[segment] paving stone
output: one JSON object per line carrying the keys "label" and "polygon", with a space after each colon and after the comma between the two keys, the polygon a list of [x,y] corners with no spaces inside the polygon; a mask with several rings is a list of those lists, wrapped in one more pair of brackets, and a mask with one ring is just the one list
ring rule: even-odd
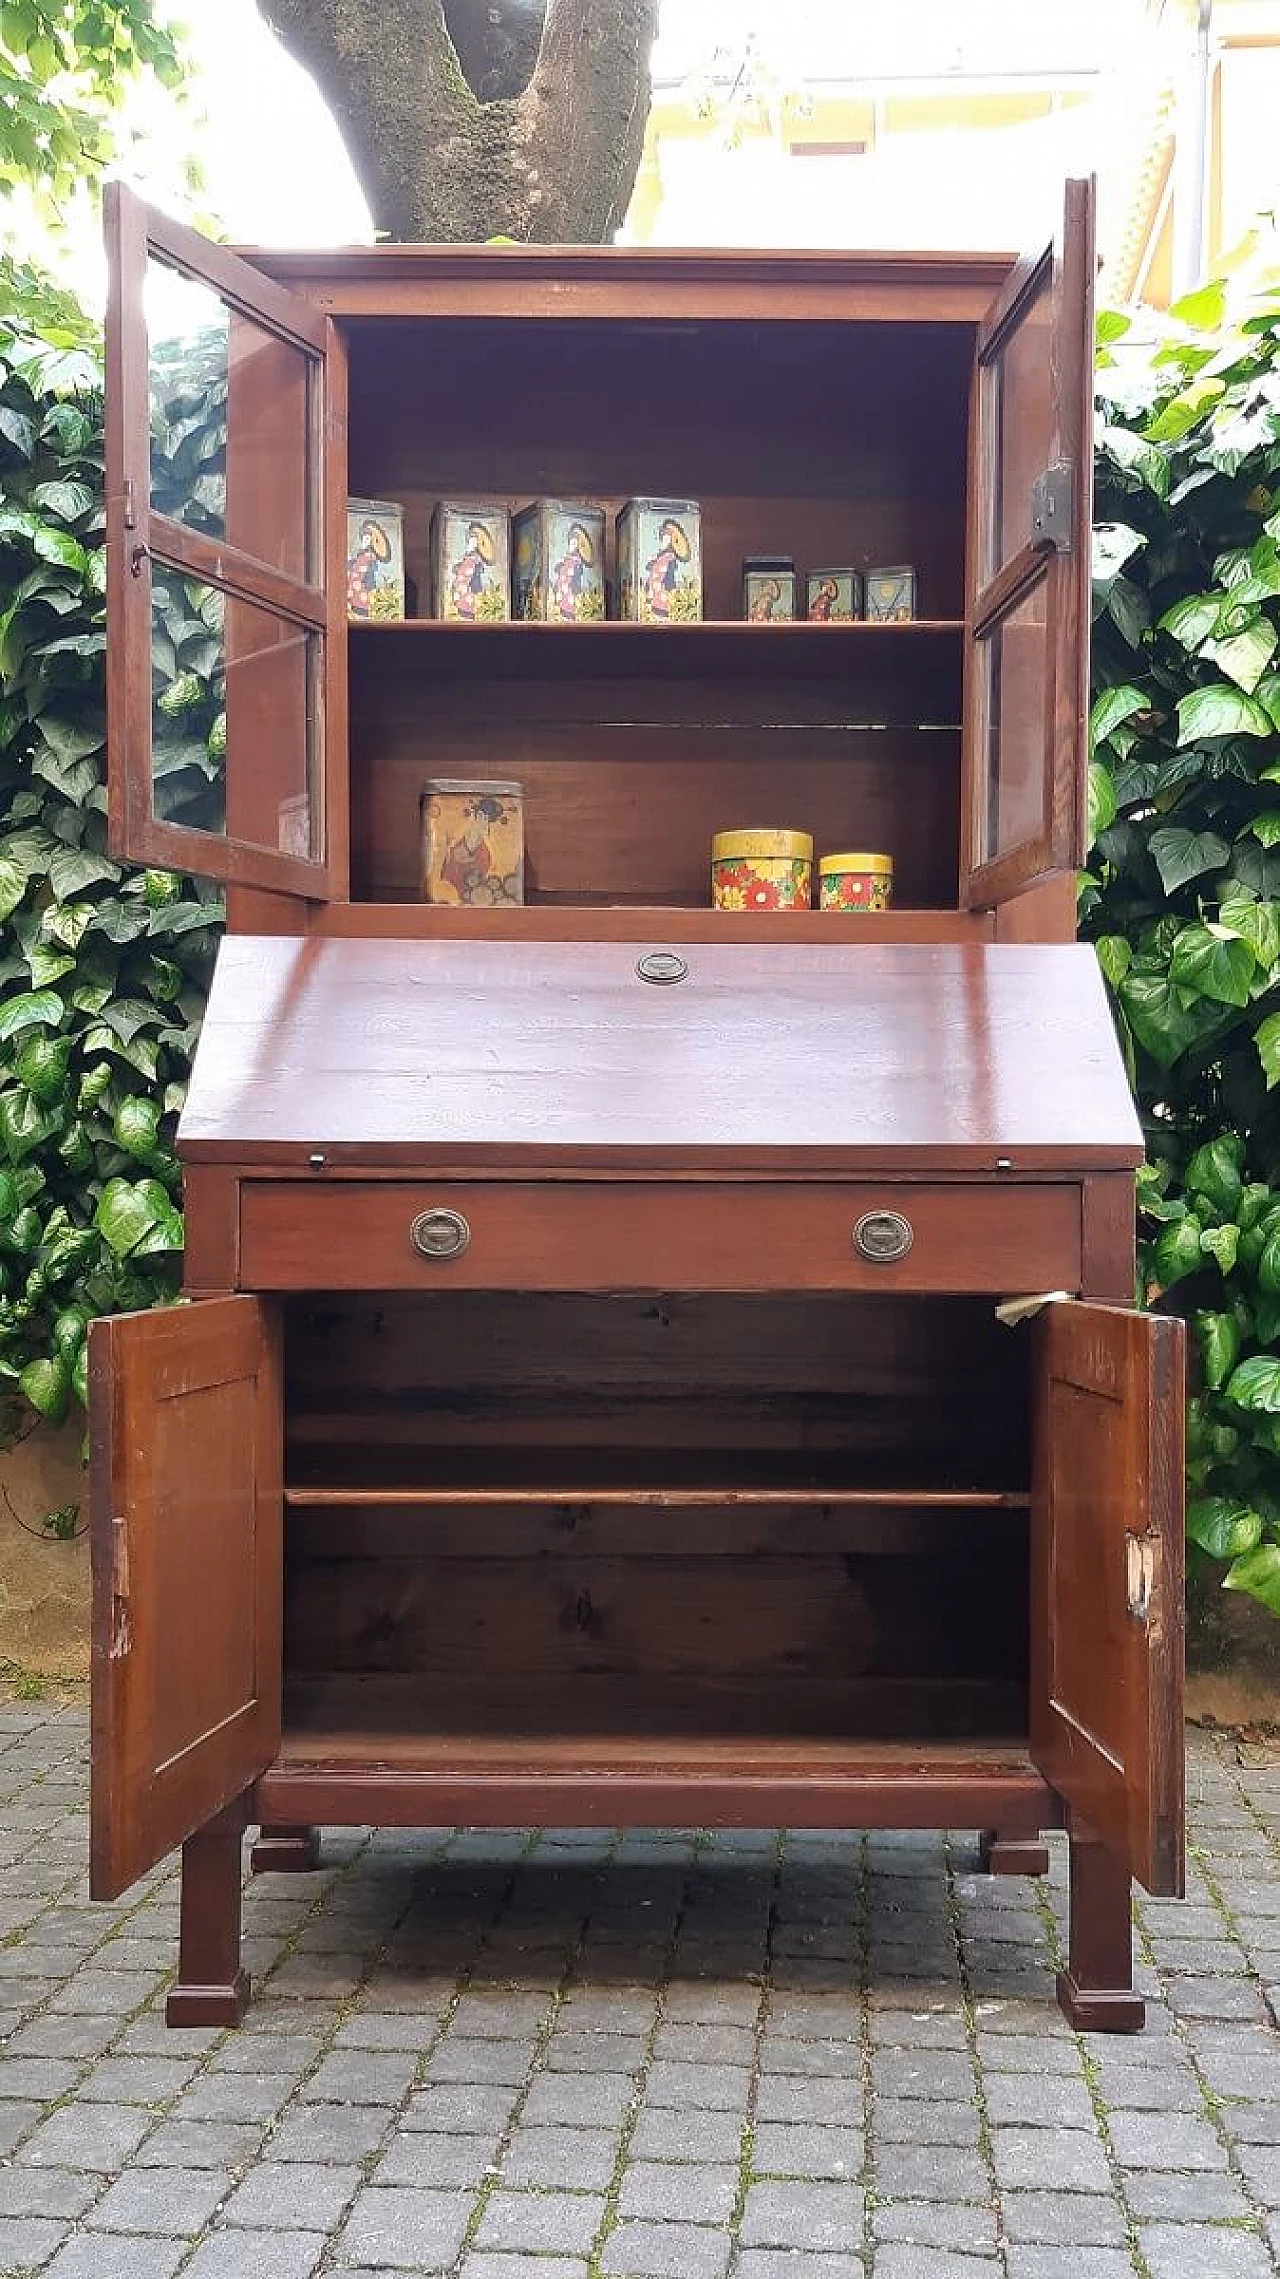
{"label": "paving stone", "polygon": [[333,2227],[363,2178],[359,2167],[265,2161],[259,2164],[236,2190],[222,2212],[223,2223],[265,2229]]}
{"label": "paving stone", "polygon": [[997,2253],[996,2223],[992,2210],[967,2203],[912,2199],[880,2200],[874,2210],[873,2225],[877,2242],[907,2242],[969,2255]]}
{"label": "paving stone", "polygon": [[547,2069],[553,2073],[582,2073],[600,2075],[623,2072],[633,2073],[644,2063],[647,2053],[647,2038],[639,2034],[563,2031],[552,2035],[546,2044],[544,2058]]}
{"label": "paving stone", "polygon": [[393,2112],[385,2106],[298,2104],[286,2113],[263,2150],[272,2162],[360,2162],[376,2150],[392,2124]]}
{"label": "paving stone", "polygon": [[979,2255],[971,2256],[946,2250],[901,2243],[888,2243],[877,2251],[874,2266],[875,2279],[983,2279],[983,2274],[1001,2274],[1004,2268],[998,2259]]}
{"label": "paving stone", "polygon": [[[486,2202],[474,2243],[479,2249],[505,2250],[513,2253],[587,2255],[604,2219],[606,2203],[602,2195],[522,2192],[500,2187]],[[526,2279],[542,2279],[541,2269],[535,2266]]]}
{"label": "paving stone", "polygon": [[1095,2136],[1082,2130],[1010,2128],[995,2128],[992,2133],[992,2154],[997,2181],[1001,2189],[1053,2187],[1069,2191],[1110,2192],[1111,2179],[1104,2153]]}
{"label": "paving stone", "polygon": [[805,2255],[802,2268],[798,2263],[796,2250],[748,2249],[742,2252],[735,2267],[736,2279],[865,2279],[866,2266],[856,2253]]}
{"label": "paving stone", "polygon": [[1115,2200],[1099,2195],[1018,2190],[1001,2193],[1002,2220],[1007,2240],[1015,2244],[1061,2245],[1075,2249],[1124,2245],[1126,2234],[1124,2218]]}
{"label": "paving stone", "polygon": [[707,2162],[736,2161],[740,2154],[744,2125],[741,2115],[716,2111],[687,2111],[643,2108],[639,2114],[628,2143],[631,2157],[673,2162]]}
{"label": "paving stone", "polygon": [[872,2107],[877,2143],[944,2146],[954,2144],[977,2145],[980,2134],[980,2118],[977,2106],[971,2101],[919,2100],[876,2098]]}
{"label": "paving stone", "polygon": [[468,2185],[477,2189],[487,2175],[497,2171],[497,2139],[493,2135],[435,2134],[414,2131],[395,2134],[379,2162],[372,2180],[380,2185],[405,2185],[422,2188],[433,2188]]}
{"label": "paving stone", "polygon": [[183,2119],[212,2118],[236,2121],[271,2120],[292,2097],[295,2085],[293,2075],[269,2072],[255,2073],[219,2073],[207,2071],[196,2078],[176,2102],[171,2117]]}
{"label": "paving stone", "polygon": [[170,2059],[113,2055],[102,2060],[89,2071],[77,2093],[86,2102],[148,2105],[169,2103],[183,2090],[197,2069],[198,2060],[175,2057]]}
{"label": "paving stone", "polygon": [[607,2124],[619,2126],[638,2095],[637,2083],[630,2074],[569,2073],[545,2073],[534,2080],[521,2110],[522,2124]]}
{"label": "paving stone", "polygon": [[853,2183],[796,2181],[772,2182],[752,2183],[747,2192],[741,2230],[743,2246],[791,2247],[808,2251],[845,2251],[860,2243],[863,2217],[863,2194]]}
{"label": "paving stone", "polygon": [[[120,2237],[110,2242],[110,2279],[171,2279],[191,2247],[188,2239],[133,2238]],[[68,2241],[48,2266],[42,2279],[109,2279],[104,2268],[104,2244],[101,2236],[85,2233]]]}
{"label": "paving stone", "polygon": [[654,2062],[649,2070],[645,2092],[646,2102],[652,2105],[706,2107],[731,2111],[745,2111],[752,2077],[747,2067],[692,2064],[667,2060]]}
{"label": "paving stone", "polygon": [[[1081,2258],[1077,2248],[1057,2246],[1026,2245],[1009,2247],[1007,2264],[1008,2279],[1081,2279]],[[1087,2271],[1089,2279],[1133,2279],[1133,2264],[1127,2248],[1093,2247],[1089,2251]]]}
{"label": "paving stone", "polygon": [[392,2189],[365,2186],[356,2199],[338,2241],[338,2257],[357,2264],[399,2269],[440,2268],[450,2265],[459,2254],[473,2198],[469,2192]]}
{"label": "paving stone", "polygon": [[1163,2171],[1130,2171],[1125,2173],[1124,2188],[1128,2204],[1137,2218],[1158,2221],[1216,2222],[1249,2218],[1253,2211],[1239,2180],[1225,2172],[1215,2174],[1195,2171],[1182,2176]]}
{"label": "paving stone", "polygon": [[408,2093],[418,2061],[412,2052],[346,2050],[326,2056],[300,2087],[299,2096],[307,2101],[394,2106]]}
{"label": "paving stone", "polygon": [[872,2058],[872,2081],[877,2093],[913,2099],[942,2098],[950,2100],[972,2097],[974,2082],[972,2065],[967,2052],[938,2051],[917,2051],[910,2048],[881,2049],[874,2050]]}
{"label": "paving stone", "polygon": [[1237,2160],[1249,2191],[1262,2207],[1280,2210],[1280,2165],[1270,2147],[1243,2144],[1237,2147]]}
{"label": "paving stone", "polygon": [[1139,2228],[1139,2243],[1151,2279],[1273,2279],[1273,2266],[1266,2246],[1260,2238],[1239,2231],[1205,2225],[1181,2224],[1173,2226],[1153,2225]]}
{"label": "paving stone", "polygon": [[891,2144],[878,2147],[875,2163],[876,2188],[888,2197],[929,2197],[942,2201],[984,2201],[991,2195],[987,2168],[978,2150],[969,2147]]}
{"label": "paving stone", "polygon": [[864,2138],[858,2129],[765,2122],[757,2123],[753,2133],[753,2163],[756,2174],[825,2179],[854,2179],[859,2174],[865,2155]]}
{"label": "paving stone", "polygon": [[320,2232],[236,2231],[215,2231],[201,2243],[192,2262],[184,2268],[183,2279],[311,2279],[325,2249],[326,2237]]}
{"label": "paving stone", "polygon": [[525,2081],[534,2063],[534,2046],[479,2038],[446,2038],[431,2055],[422,2078],[429,2083],[454,2081],[471,2084],[483,2083],[517,2085]]}
{"label": "paving stone", "polygon": [[67,2237],[68,2223],[51,2218],[0,2216],[0,2271],[8,2273],[24,2273],[47,2260]]}
{"label": "paving stone", "polygon": [[208,2120],[180,2121],[163,2120],[132,2155],[133,2166],[236,2169],[253,2158],[262,2142],[262,2126],[252,2123],[241,2124]]}
{"label": "paving stone", "polygon": [[809,2124],[861,2125],[863,2096],[860,2082],[829,2077],[775,2076],[760,2080],[756,2103],[757,2119]]}
{"label": "paving stone", "polygon": [[18,2158],[39,2165],[55,2165],[110,2175],[125,2165],[154,2123],[154,2116],[139,2108],[65,2105],[55,2110],[22,2146]]}
{"label": "paving stone", "polygon": [[615,2279],[723,2279],[729,2261],[730,2243],[727,2234],[699,2226],[666,2223],[626,2222],[618,2224],[608,2237],[600,2259],[601,2269]]}
{"label": "paving stone", "polygon": [[984,2079],[984,2094],[990,2119],[995,2124],[1018,2124],[1062,2127],[1093,2128],[1094,2113],[1086,2082],[1056,2074],[1030,2075],[995,2071]]}
{"label": "paving stone", "polygon": [[482,2252],[466,2256],[461,2266],[461,2279],[588,2279],[589,2267],[585,2260],[558,2256],[540,2257],[534,2262],[522,2255]]}
{"label": "paving stone", "polygon": [[113,2232],[165,2235],[195,2234],[208,2222],[217,2206],[226,2196],[232,2181],[225,2171],[205,2168],[152,2168],[137,2168],[119,2177],[92,2209],[87,2220],[92,2227]]}
{"label": "paving stone", "polygon": [[1116,2158],[1122,2166],[1183,2172],[1193,2170],[1214,2170],[1226,2167],[1226,2152],[1210,2122],[1201,2115],[1165,2112],[1155,2122],[1149,2113],[1112,2110],[1108,2112],[1108,2126]]}
{"label": "paving stone", "polygon": [[617,2138],[612,2132],[556,2127],[520,2127],[513,2134],[503,2162],[504,2181],[512,2185],[584,2190],[603,2189],[612,2176],[617,2154]]}
{"label": "paving stone", "polygon": [[399,2127],[410,2130],[482,2132],[488,2128],[498,2132],[505,2128],[517,2100],[518,2091],[513,2085],[459,2084],[431,2084],[415,2094],[399,2117]]}
{"label": "paving stone", "polygon": [[624,2173],[617,2211],[621,2218],[695,2223],[726,2226],[734,2210],[739,2186],[738,2168],[636,2162]]}

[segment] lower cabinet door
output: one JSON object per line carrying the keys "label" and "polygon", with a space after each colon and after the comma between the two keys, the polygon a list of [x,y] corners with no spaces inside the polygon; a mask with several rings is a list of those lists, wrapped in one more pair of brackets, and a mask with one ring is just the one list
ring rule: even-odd
{"label": "lower cabinet door", "polygon": [[1062,1301],[1049,1306],[1036,1326],[1039,1339],[1032,1524],[1031,1739],[1035,1763],[1066,1803],[1071,1819],[1108,1845],[1152,1894],[1178,1896],[1183,1890],[1185,1803],[1183,1740],[1184,1556],[1184,1331],[1179,1321],[1095,1304]]}
{"label": "lower cabinet door", "polygon": [[94,1897],[114,1897],[250,1784],[275,1754],[281,1727],[282,1416],[277,1325],[269,1308],[250,1296],[233,1296],[95,1322],[89,1346],[93,1582],[91,1888]]}

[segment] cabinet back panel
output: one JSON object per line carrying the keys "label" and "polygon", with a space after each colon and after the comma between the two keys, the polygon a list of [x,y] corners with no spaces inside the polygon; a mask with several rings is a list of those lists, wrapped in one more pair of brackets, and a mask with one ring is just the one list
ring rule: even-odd
{"label": "cabinet back panel", "polygon": [[794,324],[570,325],[526,318],[517,322],[383,321],[350,323],[349,486],[352,494],[400,499],[405,505],[409,573],[424,583],[429,506],[437,497],[528,499],[541,495],[600,500],[611,512],[628,495],[691,498],[702,503],[706,615],[738,617],[743,554],[791,554],[800,565],[915,563],[922,616],[961,614],[968,395],[974,333],[967,326]]}

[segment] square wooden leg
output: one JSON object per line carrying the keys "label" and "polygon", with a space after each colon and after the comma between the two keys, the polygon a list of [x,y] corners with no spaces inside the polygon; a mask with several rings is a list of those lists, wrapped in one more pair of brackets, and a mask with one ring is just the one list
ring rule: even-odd
{"label": "square wooden leg", "polygon": [[995,1876],[1038,1876],[1047,1874],[1049,1865],[1048,1849],[1039,1839],[1022,1836],[1002,1836],[999,1830],[982,1831],[979,1838],[979,1872]]}
{"label": "square wooden leg", "polygon": [[250,1863],[252,1873],[304,1873],[314,1871],[319,1865],[319,1831],[307,1826],[263,1825],[251,1850]]}
{"label": "square wooden leg", "polygon": [[1058,2002],[1072,2026],[1083,2032],[1134,2032],[1145,2024],[1145,2002],[1133,1989],[1131,1901],[1131,1879],[1128,1865],[1091,1837],[1072,1831],[1070,1838],[1070,1910],[1068,1970],[1058,1975]]}
{"label": "square wooden leg", "polygon": [[243,1797],[187,1840],[182,1852],[179,1971],[166,2003],[166,2023],[171,2026],[237,2025],[243,2017],[251,1985],[240,1961],[242,1840],[247,1821],[247,1799]]}

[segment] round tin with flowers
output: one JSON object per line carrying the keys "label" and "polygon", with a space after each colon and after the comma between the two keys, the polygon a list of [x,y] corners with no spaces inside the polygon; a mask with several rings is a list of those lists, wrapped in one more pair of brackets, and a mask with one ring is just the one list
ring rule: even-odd
{"label": "round tin with flowers", "polygon": [[830,854],[821,858],[819,866],[819,905],[823,910],[880,911],[888,909],[892,900],[893,860],[888,854],[856,852]]}
{"label": "round tin with flowers", "polygon": [[717,833],[712,842],[711,878],[713,906],[719,909],[765,911],[807,909],[811,906],[813,843],[811,835],[786,829],[743,829]]}

